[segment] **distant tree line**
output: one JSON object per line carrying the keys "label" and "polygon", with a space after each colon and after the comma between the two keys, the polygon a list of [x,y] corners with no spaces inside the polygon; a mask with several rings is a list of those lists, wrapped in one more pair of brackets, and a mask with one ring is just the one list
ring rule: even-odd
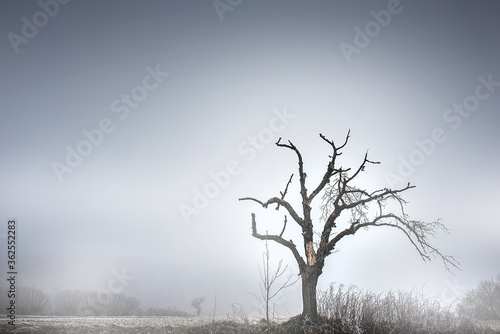
{"label": "distant tree line", "polygon": [[147,310],[144,314],[146,316],[170,316],[185,317],[189,317],[193,316],[193,315],[185,311],[170,307],[166,308],[162,307],[152,307]]}
{"label": "distant tree line", "polygon": [[73,315],[84,316],[127,316],[140,315],[142,312],[139,306],[140,302],[134,297],[127,296],[121,293],[102,293],[95,291],[66,290],[59,293],[54,297],[52,311],[54,315],[60,315],[69,316]]}
{"label": "distant tree line", "polygon": [[[187,317],[195,315],[188,312],[169,307],[165,308],[160,307],[150,308],[145,311],[140,307],[140,301],[135,297],[128,296],[122,293],[112,293],[108,291],[99,291],[65,290],[54,295],[50,296],[40,289],[32,287],[18,287],[16,295],[16,313],[19,315],[45,315],[68,316],[138,316],[142,315],[151,316],[176,316]],[[8,297],[8,290],[4,287],[0,287],[0,305],[7,305],[11,301]],[[198,302],[203,300],[201,296],[193,299],[198,308],[195,308],[197,315],[202,310]],[[1,307],[2,311],[1,314],[6,314],[6,307]]]}

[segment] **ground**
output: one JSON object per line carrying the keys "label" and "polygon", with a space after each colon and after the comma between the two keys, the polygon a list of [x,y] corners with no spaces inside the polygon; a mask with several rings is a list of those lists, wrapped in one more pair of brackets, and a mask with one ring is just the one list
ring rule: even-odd
{"label": "ground", "polygon": [[[83,333],[96,334],[158,334],[169,333],[174,334],[187,333],[187,329],[192,326],[207,324],[212,323],[213,319],[208,317],[173,317],[169,316],[163,317],[159,316],[151,317],[56,317],[34,316],[20,316],[16,318],[15,326],[11,326],[7,324],[7,320],[0,321],[0,333],[4,333],[65,334],[79,334]],[[228,317],[217,317],[215,321],[221,321],[228,320]],[[258,322],[258,318],[253,317],[248,320],[252,323]],[[237,321],[233,318],[229,319]]]}
{"label": "ground", "polygon": [[[83,333],[94,334],[162,334],[209,333],[213,319],[208,317],[94,317],[56,317],[34,316],[21,316],[16,318],[15,326],[8,325],[6,319],[0,320],[0,333],[11,333],[22,334],[26,333],[41,334],[79,334]],[[243,323],[241,319],[236,319],[232,317],[219,317],[214,320],[220,324],[226,322],[221,326],[217,326],[216,333],[260,333],[265,331],[265,323],[259,322],[259,317],[251,317],[248,319],[251,324],[259,324],[251,329],[248,326],[238,325]],[[500,333],[500,321],[491,321],[487,323],[496,333]],[[203,328],[195,326],[208,325]],[[277,321],[280,322],[286,319],[282,318]]]}

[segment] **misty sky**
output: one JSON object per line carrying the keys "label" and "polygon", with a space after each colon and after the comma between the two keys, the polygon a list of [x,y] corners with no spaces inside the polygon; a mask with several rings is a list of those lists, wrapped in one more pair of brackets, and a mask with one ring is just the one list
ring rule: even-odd
{"label": "misty sky", "polygon": [[[434,244],[461,262],[463,271],[450,275],[438,260],[425,264],[401,233],[381,228],[364,231],[339,243],[339,251],[328,258],[318,286],[324,288],[334,281],[376,291],[418,289],[450,301],[480,281],[500,274],[498,187],[500,104],[500,8],[494,1],[265,1],[261,0],[205,1],[8,1],[0,2],[1,59],[0,184],[1,268],[5,268],[7,219],[18,218],[19,284],[38,287],[52,294],[65,289],[106,289],[117,273],[126,273],[122,291],[143,301],[142,306],[175,306],[189,310],[189,300],[199,295],[207,297],[203,315],[210,313],[216,293],[220,315],[230,312],[232,303],[242,303],[249,312],[256,312],[254,298],[247,293],[256,293],[264,243],[252,237],[250,214],[256,212],[260,231],[280,232],[283,216],[237,199],[250,195],[264,200],[278,195],[297,166],[293,152],[274,146],[279,137],[293,142],[303,153],[310,191],[324,174],[331,148],[318,137],[319,132],[340,143],[351,128],[351,138],[340,163],[355,167],[368,149],[370,158],[383,164],[367,168],[358,186],[369,188],[400,187],[409,181],[417,187],[406,194],[410,217],[430,221],[440,218],[453,233],[440,235]],[[294,314],[301,310],[300,288],[298,284],[277,300],[279,313]],[[272,260],[285,259],[290,275],[297,276],[298,269],[289,251],[271,243]],[[285,235],[299,243],[300,231],[291,224]],[[299,189],[294,181],[289,189],[291,201]],[[312,217],[317,221],[321,212],[315,210]]]}

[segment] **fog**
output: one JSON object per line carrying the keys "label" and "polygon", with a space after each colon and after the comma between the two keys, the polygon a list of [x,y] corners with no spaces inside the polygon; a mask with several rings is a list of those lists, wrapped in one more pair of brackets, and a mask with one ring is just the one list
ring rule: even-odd
{"label": "fog", "polygon": [[[482,280],[497,276],[500,258],[498,194],[500,75],[500,24],[497,4],[486,1],[341,1],[70,1],[8,1],[0,2],[1,60],[0,203],[0,267],[7,274],[7,220],[17,219],[17,285],[37,287],[52,295],[67,289],[96,290],[115,288],[141,301],[141,307],[174,307],[191,312],[190,301],[196,296],[205,296],[203,314],[229,314],[233,303],[243,304],[248,313],[258,314],[259,273],[265,244],[251,236],[251,212],[257,215],[259,232],[280,233],[284,215],[237,199],[248,195],[263,200],[279,195],[292,173],[298,173],[294,152],[273,145],[280,137],[294,143],[303,154],[308,189],[313,190],[324,174],[331,148],[319,137],[320,133],[340,144],[350,128],[352,134],[341,160],[344,167],[357,167],[368,149],[370,158],[382,164],[367,167],[358,185],[371,189],[404,186],[408,181],[417,186],[406,193],[410,217],[430,221],[440,218],[451,232],[432,241],[443,253],[455,256],[463,268],[448,274],[439,259],[425,263],[402,233],[381,228],[362,232],[339,243],[338,252],[328,257],[318,288],[325,289],[332,281],[375,291],[415,289],[450,303]],[[275,301],[278,313],[285,315],[301,312],[300,282],[284,291]],[[298,267],[288,249],[270,242],[272,266],[283,258],[289,276],[297,277]],[[300,243],[300,230],[290,222],[285,237]],[[290,200],[297,204],[298,186],[296,179],[289,188]],[[320,215],[318,200],[312,215],[316,223]]]}

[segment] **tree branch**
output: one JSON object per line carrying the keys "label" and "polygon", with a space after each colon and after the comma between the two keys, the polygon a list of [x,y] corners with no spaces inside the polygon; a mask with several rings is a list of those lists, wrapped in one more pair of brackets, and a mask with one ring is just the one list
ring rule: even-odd
{"label": "tree branch", "polygon": [[[307,190],[305,184],[305,180],[306,176],[303,169],[303,160],[301,154],[297,148],[289,141],[288,140],[288,144],[282,144],[281,141],[281,136],[275,144],[279,147],[284,147],[293,150],[296,154],[298,159],[299,171],[300,193],[302,197],[303,206],[307,201]],[[306,216],[306,212],[304,212],[305,216],[304,219],[307,220]]]}
{"label": "tree branch", "polygon": [[[279,193],[281,194],[281,198],[283,201],[287,193],[288,189],[289,186],[292,180],[294,174],[293,173],[290,177],[289,181],[287,183],[284,191]],[[276,209],[277,210],[279,210],[279,206],[281,205],[277,204]]]}
{"label": "tree branch", "polygon": [[359,220],[352,223],[350,227],[337,234],[328,244],[326,248],[326,254],[332,252],[335,246],[340,240],[346,236],[355,234],[359,229],[374,226],[386,226],[396,228],[403,232],[408,239],[412,244],[424,261],[430,261],[431,257],[440,258],[443,262],[446,270],[451,272],[450,268],[453,267],[460,270],[460,263],[454,257],[444,255],[435,247],[430,244],[429,237],[435,237],[439,231],[449,233],[445,226],[438,221],[428,223],[405,219],[408,217],[403,213],[401,217],[393,213],[381,214],[377,216],[371,221],[360,223]]}
{"label": "tree branch", "polygon": [[338,151],[343,148],[347,143],[350,136],[350,130],[349,130],[344,142],[341,146],[337,148],[333,141],[328,140],[324,135],[320,134],[321,138],[332,146],[333,152],[331,159],[328,164],[327,169],[320,183],[316,188],[309,196],[307,200],[307,204],[310,205],[312,201],[323,189],[329,182],[332,176],[339,172],[339,170],[335,170],[335,164],[336,158],[342,153]]}
{"label": "tree branch", "polygon": [[362,170],[363,172],[367,163],[374,164],[380,164],[380,162],[377,162],[368,160],[368,152],[366,152],[362,163],[354,174],[344,182],[347,184],[348,183],[356,177]]}
{"label": "tree branch", "polygon": [[292,206],[288,202],[276,197],[271,198],[267,202],[263,202],[257,199],[249,197],[244,197],[246,198],[239,198],[239,201],[249,200],[252,201],[259,203],[263,208],[267,208],[270,204],[274,204],[274,203],[278,204],[282,206],[287,210],[290,215],[301,227],[304,226],[304,222],[302,218],[296,213]]}
{"label": "tree branch", "polygon": [[255,215],[256,214],[252,213],[252,236],[258,239],[263,240],[272,240],[290,249],[296,260],[299,265],[301,272],[304,267],[305,269],[306,263],[300,255],[297,249],[295,244],[291,241],[286,240],[280,236],[276,235],[262,235],[257,232],[256,224]]}
{"label": "tree branch", "polygon": [[[383,189],[379,189],[369,194],[365,191],[354,188],[347,188],[347,182],[343,182],[342,188],[339,191],[334,202],[334,211],[327,217],[325,224],[325,229],[330,229],[335,226],[335,220],[344,210],[353,208],[367,204],[374,201],[391,198],[403,201],[397,194],[412,188],[416,188],[408,183],[406,187],[394,190],[385,188]],[[356,200],[356,196],[347,196],[345,201],[343,198],[346,194],[360,194],[360,198]],[[338,201],[342,201],[342,205],[338,205]],[[367,197],[363,198],[362,199],[363,195]]]}
{"label": "tree branch", "polygon": [[284,225],[282,230],[279,236],[282,237],[283,234],[286,228],[287,221],[287,217],[285,214],[284,219]]}

